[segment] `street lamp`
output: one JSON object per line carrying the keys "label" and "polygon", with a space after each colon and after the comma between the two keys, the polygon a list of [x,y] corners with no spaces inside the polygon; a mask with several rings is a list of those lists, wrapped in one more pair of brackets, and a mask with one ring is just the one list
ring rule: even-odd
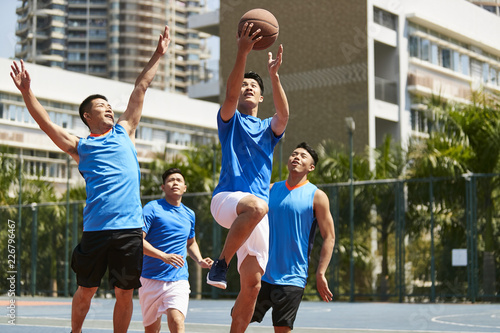
{"label": "street lamp", "polygon": [[349,183],[350,190],[349,203],[350,207],[349,212],[350,236],[350,301],[353,302],[354,300],[354,256],[353,258],[354,243],[353,239],[354,233],[354,224],[353,220],[354,214],[354,206],[353,199],[354,201],[353,182],[353,135],[355,128],[355,123],[353,117],[346,117],[345,121],[349,136]]}

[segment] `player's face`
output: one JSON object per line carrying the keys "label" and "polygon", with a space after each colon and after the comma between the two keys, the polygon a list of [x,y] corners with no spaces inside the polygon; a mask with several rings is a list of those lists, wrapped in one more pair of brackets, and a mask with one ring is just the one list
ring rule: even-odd
{"label": "player's face", "polygon": [[260,86],[259,86],[257,81],[253,79],[249,78],[244,78],[241,88],[240,97],[240,101],[246,102],[250,102],[256,105],[261,102],[263,101],[263,96],[261,94]]}
{"label": "player's face", "polygon": [[163,183],[162,188],[166,196],[181,196],[186,192],[187,188],[184,179],[182,175],[178,173],[175,173],[170,175],[165,179],[164,185]]}
{"label": "player's face", "polygon": [[303,172],[308,173],[314,170],[315,166],[314,165],[314,161],[312,157],[305,148],[296,148],[289,157],[288,162],[288,168],[289,172],[297,172],[301,173]]}
{"label": "player's face", "polygon": [[113,126],[114,124],[114,113],[110,105],[106,100],[99,98],[92,100],[90,112],[86,114],[86,119],[87,123],[99,124],[104,123]]}

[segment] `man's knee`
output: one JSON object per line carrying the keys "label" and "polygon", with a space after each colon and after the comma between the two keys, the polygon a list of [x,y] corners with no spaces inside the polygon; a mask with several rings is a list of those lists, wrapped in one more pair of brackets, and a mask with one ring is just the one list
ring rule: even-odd
{"label": "man's knee", "polygon": [[254,298],[252,299],[257,299],[257,297],[261,288],[261,284],[260,280],[257,280],[253,281],[247,281],[241,284],[241,288],[240,293],[243,293],[249,297]]}
{"label": "man's knee", "polygon": [[252,195],[244,198],[239,203],[237,208],[238,214],[245,213],[251,215],[256,222],[260,222],[268,212],[269,209],[267,203],[263,200],[257,197]]}
{"label": "man's knee", "polygon": [[184,323],[185,319],[183,314],[179,311],[175,309],[170,309],[168,310],[167,311],[167,317],[168,323],[170,330],[177,332],[183,332],[184,330]]}
{"label": "man's knee", "polygon": [[98,287],[85,287],[79,286],[78,289],[78,296],[84,299],[91,299],[97,291]]}
{"label": "man's knee", "polygon": [[132,300],[133,296],[134,289],[123,289],[116,287],[114,288],[115,294],[115,296],[117,300]]}

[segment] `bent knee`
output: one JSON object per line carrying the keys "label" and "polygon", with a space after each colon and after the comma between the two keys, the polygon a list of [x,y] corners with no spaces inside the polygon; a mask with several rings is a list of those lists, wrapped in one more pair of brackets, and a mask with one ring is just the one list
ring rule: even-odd
{"label": "bent knee", "polygon": [[252,218],[258,222],[260,222],[268,212],[269,209],[267,203],[263,200],[257,197],[252,195],[244,198],[238,205],[238,214],[245,213],[252,217]]}

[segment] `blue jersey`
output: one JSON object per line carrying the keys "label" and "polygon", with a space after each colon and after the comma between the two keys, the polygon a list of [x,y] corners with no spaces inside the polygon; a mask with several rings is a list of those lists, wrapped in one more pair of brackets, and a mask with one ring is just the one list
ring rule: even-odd
{"label": "blue jersey", "polygon": [[269,206],[269,224],[270,232],[269,259],[266,270],[262,280],[270,284],[283,285],[292,285],[305,288],[307,282],[310,250],[311,251],[317,224],[314,214],[313,205],[314,197],[317,187],[309,182],[301,184],[293,188],[289,188],[285,180],[274,184],[270,191]]}
{"label": "blue jersey", "polygon": [[166,253],[182,255],[185,261],[184,266],[177,268],[159,259],[144,255],[142,277],[164,281],[169,281],[188,280],[188,267],[186,259],[187,253],[187,240],[195,237],[195,213],[190,209],[181,203],[179,207],[169,204],[164,198],[149,202],[143,209],[144,219],[144,224],[143,231],[147,234],[145,238],[151,245],[157,249]]}
{"label": "blue jersey", "polygon": [[83,231],[94,231],[139,228],[143,227],[142,212],[142,207],[140,199],[140,173],[136,150],[126,131],[122,126],[117,124],[106,134],[99,136],[90,135],[89,137],[80,139],[77,147],[79,158],[78,168],[86,183],[86,205],[83,211]]}
{"label": "blue jersey", "polygon": [[234,115],[228,122],[224,122],[221,117],[220,110],[217,116],[219,139],[221,143],[222,151],[222,162],[219,182],[212,195],[214,195],[220,192],[233,192],[237,191],[248,192],[268,202],[270,180],[271,176],[273,155],[274,148],[283,134],[278,137],[276,137],[271,128],[271,117],[264,120],[249,115],[241,114],[237,109]]}

